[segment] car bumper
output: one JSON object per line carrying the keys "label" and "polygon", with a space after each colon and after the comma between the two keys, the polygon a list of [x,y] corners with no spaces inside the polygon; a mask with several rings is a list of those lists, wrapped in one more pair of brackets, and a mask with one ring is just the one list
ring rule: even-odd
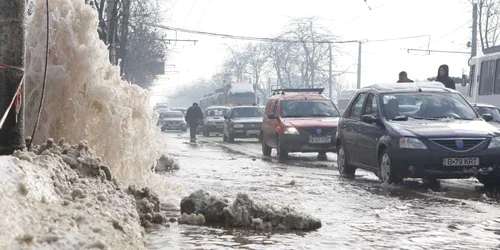
{"label": "car bumper", "polygon": [[206,131],[211,132],[215,132],[222,133],[223,131],[223,124],[219,124],[221,125],[205,125],[203,126]]}
{"label": "car bumper", "polygon": [[162,124],[161,129],[164,130],[186,130],[187,128],[187,124]]}
{"label": "car bumper", "polygon": [[[426,150],[393,148],[388,151],[391,161],[391,165],[397,167],[398,175],[403,178],[425,178],[425,177],[442,179],[453,178],[467,178],[475,176],[498,174],[499,172],[500,156],[500,149],[488,149],[474,153],[458,153],[452,154],[441,152]],[[470,158],[475,157],[479,158],[479,166],[444,166],[443,161],[444,158]]]}
{"label": "car bumper", "polygon": [[228,131],[230,132],[232,137],[235,138],[260,138],[260,136],[261,132],[259,128],[232,128]]}
{"label": "car bumper", "polygon": [[331,141],[328,143],[311,143],[310,140],[311,136],[307,135],[290,135],[284,134],[286,135],[280,135],[281,144],[284,150],[288,152],[335,152],[336,150],[335,139],[335,135],[331,135]]}

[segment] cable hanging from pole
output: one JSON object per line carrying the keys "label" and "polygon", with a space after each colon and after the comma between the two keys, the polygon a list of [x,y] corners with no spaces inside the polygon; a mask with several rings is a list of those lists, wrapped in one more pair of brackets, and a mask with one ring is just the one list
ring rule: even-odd
{"label": "cable hanging from pole", "polygon": [[39,110],[38,108],[37,116],[33,130],[32,134],[27,146],[29,152],[29,150],[30,150],[35,137],[36,131],[38,127],[43,106],[44,98],[45,94],[47,77],[48,63],[49,38],[49,31],[50,33],[49,26],[49,0],[45,0],[46,2],[46,44],[45,59],[44,74],[42,87],[42,91],[40,99]]}

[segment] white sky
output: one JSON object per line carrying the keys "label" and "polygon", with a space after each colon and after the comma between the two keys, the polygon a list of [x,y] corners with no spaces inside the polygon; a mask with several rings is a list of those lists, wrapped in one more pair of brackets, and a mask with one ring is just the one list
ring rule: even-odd
{"label": "white sky", "polygon": [[[290,17],[304,17],[315,16],[319,17],[322,25],[328,28],[341,40],[365,39],[372,40],[423,35],[430,35],[431,39],[430,49],[436,50],[471,51],[465,45],[471,38],[472,6],[465,0],[367,0],[368,5],[362,0],[174,0],[163,9],[172,8],[163,25],[195,30],[245,36],[270,37],[278,34],[288,22]],[[363,44],[362,62],[362,86],[378,83],[397,81],[399,71],[406,70],[410,79],[423,79],[436,75],[440,64],[449,64],[451,76],[461,76],[463,69],[467,70],[468,55],[418,52],[407,52],[406,48],[416,48],[427,49],[428,37],[386,42],[377,42]],[[224,44],[243,44],[248,42],[179,32],[176,39],[189,39],[200,40],[196,44],[178,41],[166,63],[176,65],[175,69],[179,74],[167,76],[159,81],[170,94],[178,86],[192,83],[196,79],[213,75],[228,53]],[[356,83],[357,44],[338,45],[344,55],[335,58],[335,70],[344,71],[350,66],[351,74],[346,74],[346,79],[354,88]],[[171,39],[176,37],[175,31],[168,31],[168,35]]]}

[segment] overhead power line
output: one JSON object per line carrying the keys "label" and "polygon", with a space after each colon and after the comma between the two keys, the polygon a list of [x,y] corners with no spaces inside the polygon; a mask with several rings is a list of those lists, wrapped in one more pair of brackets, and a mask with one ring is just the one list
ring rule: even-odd
{"label": "overhead power line", "polygon": [[402,40],[411,39],[425,37],[429,37],[428,35],[410,36],[404,37],[383,39],[371,40],[364,39],[360,40],[321,40],[313,41],[293,40],[281,38],[261,37],[245,36],[226,34],[211,32],[192,30],[181,28],[172,27],[159,24],[148,24],[151,26],[174,31],[194,34],[212,36],[231,39],[244,40],[259,41],[272,42],[295,43],[330,43],[334,44],[357,43],[361,43],[380,42]]}
{"label": "overhead power line", "polygon": [[408,51],[406,52],[413,51],[418,51],[431,53],[430,52],[444,53],[461,54],[470,54],[470,52],[454,51],[437,50],[433,50],[419,49],[415,49],[407,48],[409,49],[404,49]]}

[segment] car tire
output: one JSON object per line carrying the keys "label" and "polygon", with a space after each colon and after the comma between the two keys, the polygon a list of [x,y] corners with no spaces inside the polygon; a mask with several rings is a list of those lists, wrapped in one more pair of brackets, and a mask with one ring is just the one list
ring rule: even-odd
{"label": "car tire", "polygon": [[283,144],[282,146],[281,141],[278,137],[277,140],[277,153],[278,157],[280,160],[284,160],[288,159],[288,152],[285,150],[284,149]]}
{"label": "car tire", "polygon": [[232,133],[228,133],[228,138],[227,136],[228,142],[232,143],[236,140],[235,139],[231,134]]}
{"label": "car tire", "polygon": [[342,144],[340,144],[338,149],[337,152],[337,164],[339,171],[340,176],[353,177],[355,176],[356,167],[355,169],[352,165],[349,165],[347,160],[348,158],[344,148]]}
{"label": "car tire", "polygon": [[381,181],[386,184],[398,183],[402,181],[402,179],[397,176],[397,173],[395,169],[392,165],[391,162],[390,157],[387,152],[387,150],[383,150],[379,158],[379,167],[378,176]]}
{"label": "car tire", "polygon": [[272,148],[268,146],[266,141],[262,137],[261,135],[262,151],[263,155],[266,156],[270,156],[272,151]]}
{"label": "car tire", "polygon": [[188,130],[186,129],[181,129],[182,132],[186,132]]}

